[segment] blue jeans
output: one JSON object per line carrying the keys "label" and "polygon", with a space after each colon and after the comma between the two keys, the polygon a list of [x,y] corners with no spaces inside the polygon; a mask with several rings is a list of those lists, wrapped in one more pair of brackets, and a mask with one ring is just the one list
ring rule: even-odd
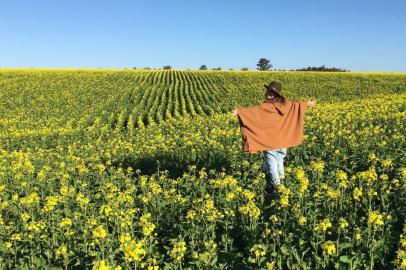
{"label": "blue jeans", "polygon": [[280,149],[276,149],[265,151],[263,151],[264,157],[264,164],[267,174],[270,175],[270,180],[273,185],[277,185],[281,184],[281,176],[284,177],[284,166],[283,162],[284,158],[287,154],[287,149],[285,148],[278,148]]}

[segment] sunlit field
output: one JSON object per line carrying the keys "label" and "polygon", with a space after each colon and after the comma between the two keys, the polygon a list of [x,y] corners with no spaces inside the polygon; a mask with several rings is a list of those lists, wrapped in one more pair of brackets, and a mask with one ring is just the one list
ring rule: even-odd
{"label": "sunlit field", "polygon": [[[406,73],[279,72],[225,71],[26,69],[0,69],[0,269],[336,269],[406,269],[406,139]],[[285,161],[286,179],[274,195],[270,195],[262,162],[262,153],[250,154],[243,153],[238,118],[229,114],[234,108],[253,106],[263,101],[264,84],[274,80],[282,82],[282,92],[290,100],[306,100],[313,96],[317,98],[317,105],[306,112],[303,145],[289,149]]]}

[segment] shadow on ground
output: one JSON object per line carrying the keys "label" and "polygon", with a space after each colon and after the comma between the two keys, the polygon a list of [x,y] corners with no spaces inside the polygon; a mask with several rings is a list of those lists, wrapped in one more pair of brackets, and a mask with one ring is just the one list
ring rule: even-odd
{"label": "shadow on ground", "polygon": [[175,157],[169,153],[159,153],[151,156],[137,157],[127,156],[120,161],[113,162],[112,165],[117,168],[119,167],[123,168],[132,167],[134,170],[139,169],[142,175],[151,175],[160,171],[168,170],[168,177],[173,178],[179,177],[185,172],[187,172],[190,165],[195,165],[197,170],[199,170],[204,167],[208,171],[212,170],[220,172],[232,173],[231,160],[225,155],[218,154],[217,156],[210,152],[210,156],[203,156],[201,155],[194,159],[186,156],[182,158],[178,156]]}

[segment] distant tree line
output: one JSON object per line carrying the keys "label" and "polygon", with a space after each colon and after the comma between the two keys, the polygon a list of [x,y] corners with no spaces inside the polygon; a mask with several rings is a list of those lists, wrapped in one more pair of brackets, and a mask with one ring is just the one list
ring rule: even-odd
{"label": "distant tree line", "polygon": [[[324,66],[326,65],[323,65],[319,67],[310,67],[310,66],[306,68],[296,69],[296,71],[325,71],[342,72],[346,72],[350,70],[348,70],[343,69],[334,67],[330,68]],[[291,71],[293,71],[292,69]]]}
{"label": "distant tree line", "polygon": [[[330,68],[324,66],[326,65],[321,65],[323,66],[317,67],[310,66],[306,68],[294,69],[289,70],[290,71],[327,71],[342,72],[346,72],[351,70],[347,70],[339,68],[334,67]],[[270,70],[273,66],[270,62],[270,60],[266,58],[262,57],[264,58],[260,58],[257,64],[257,70],[262,71],[266,71]],[[171,70],[173,66],[169,65],[166,65],[162,67],[165,70]],[[208,67],[205,65],[201,65],[199,69],[200,70],[208,70]],[[222,70],[222,68],[220,67],[213,67],[212,70]],[[244,71],[249,71],[248,67],[242,67],[241,70]],[[288,70],[282,69],[274,69],[274,71],[288,71]],[[148,67],[144,67],[143,69],[145,70],[149,70],[152,68]],[[159,68],[154,68],[154,70],[159,70]],[[230,71],[235,69],[229,68],[229,69]],[[133,67],[133,69],[138,69],[135,67]],[[186,69],[189,70],[191,69]]]}
{"label": "distant tree line", "polygon": [[[200,70],[208,70],[207,66],[205,65],[201,65],[199,69]],[[214,67],[216,68],[212,68],[212,70],[222,70],[222,68],[220,67]],[[241,70],[245,70],[245,71],[249,69],[247,67],[243,67],[242,69],[241,67]],[[230,71],[234,70],[233,68],[229,68]]]}

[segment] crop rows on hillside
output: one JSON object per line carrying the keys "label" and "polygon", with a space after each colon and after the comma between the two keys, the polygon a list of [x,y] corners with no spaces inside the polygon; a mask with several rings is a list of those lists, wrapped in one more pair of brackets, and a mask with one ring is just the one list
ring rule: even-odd
{"label": "crop rows on hillside", "polygon": [[[404,150],[406,146],[406,74],[347,74],[291,72],[145,71],[55,70],[0,70],[0,268],[7,269],[243,269],[385,269],[402,268],[406,262],[406,158]],[[268,192],[261,153],[251,155],[243,154],[238,120],[228,113],[235,107],[256,105],[263,100],[263,84],[272,80],[282,81],[285,95],[291,99],[306,99],[315,95],[319,103],[305,113],[305,134],[303,144],[289,149],[285,160],[286,180],[271,198]]]}

